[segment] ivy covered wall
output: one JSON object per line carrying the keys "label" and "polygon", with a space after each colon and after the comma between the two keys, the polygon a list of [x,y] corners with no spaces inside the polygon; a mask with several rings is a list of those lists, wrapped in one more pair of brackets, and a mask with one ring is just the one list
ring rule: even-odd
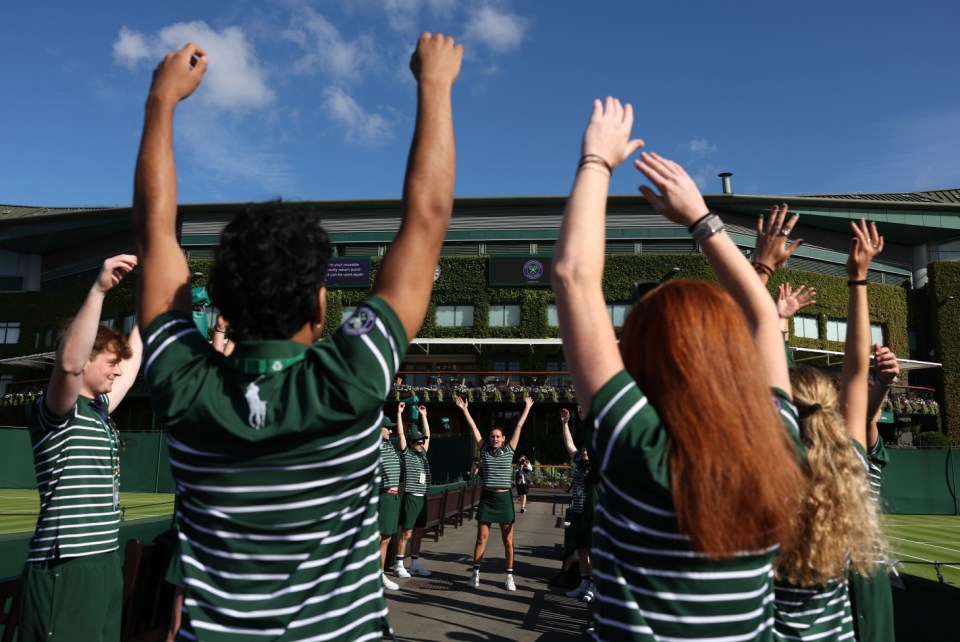
{"label": "ivy covered wall", "polygon": [[[441,257],[440,272],[420,337],[530,338],[559,337],[559,328],[548,325],[547,306],[553,302],[553,293],[549,287],[488,287],[487,257]],[[960,439],[960,271],[960,263],[934,263],[930,270],[930,294],[933,307],[927,312],[924,292],[911,292],[895,286],[873,284],[869,286],[871,322],[883,324],[887,343],[898,356],[909,356],[907,329],[917,327],[920,320],[929,316],[937,356],[944,364],[939,387],[946,424],[951,434]],[[15,346],[0,346],[0,358],[42,352],[45,348],[34,349],[35,333],[61,324],[78,309],[90,286],[84,286],[41,293],[1,294],[0,299],[3,320],[21,320],[20,342]],[[629,303],[633,281],[685,278],[714,280],[712,271],[703,255],[615,255],[607,257],[603,285],[607,302]],[[821,339],[793,338],[794,346],[842,351],[842,343],[825,340],[827,319],[846,319],[847,289],[845,279],[812,272],[784,269],[776,272],[769,285],[772,294],[783,281],[816,287],[816,304],[802,312],[817,316]],[[369,289],[330,290],[324,335],[329,335],[340,325],[344,307],[361,304],[369,294]],[[114,318],[117,323],[134,309],[135,279],[129,278],[111,293],[104,304],[104,318]],[[467,327],[437,327],[436,305],[465,304],[474,306],[474,325]],[[522,370],[543,370],[547,361],[563,354],[559,345],[514,349]],[[519,304],[521,311],[519,327],[490,327],[487,320],[490,305]],[[213,261],[190,260],[190,271],[201,273],[194,285],[205,285]],[[503,351],[486,349],[477,357],[477,369],[489,371],[493,356],[503,356]],[[431,346],[430,354],[463,353],[463,346]],[[22,368],[5,369],[21,380],[40,373]],[[372,279],[382,263],[378,257],[371,262]],[[942,303],[948,295],[956,295],[957,299]]]}

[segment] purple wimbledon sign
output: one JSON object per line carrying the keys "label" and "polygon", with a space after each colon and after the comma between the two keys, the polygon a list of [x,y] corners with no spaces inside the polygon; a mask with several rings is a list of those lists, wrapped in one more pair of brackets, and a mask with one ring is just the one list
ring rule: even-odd
{"label": "purple wimbledon sign", "polygon": [[325,283],[326,287],[370,287],[370,258],[330,258]]}

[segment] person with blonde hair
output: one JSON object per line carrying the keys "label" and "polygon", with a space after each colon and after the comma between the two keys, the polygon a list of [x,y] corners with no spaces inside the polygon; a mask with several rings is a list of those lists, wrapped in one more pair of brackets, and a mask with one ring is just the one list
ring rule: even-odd
{"label": "person with blonde hair", "polygon": [[[800,419],[800,433],[806,454],[802,467],[810,482],[797,519],[798,535],[795,547],[781,551],[777,566],[775,627],[783,637],[805,640],[837,640],[853,637],[853,620],[847,582],[848,569],[867,576],[873,574],[876,548],[881,538],[876,504],[870,497],[867,477],[866,444],[870,342],[866,279],[870,262],[883,249],[883,241],[874,224],[851,223],[854,234],[846,267],[849,280],[848,324],[840,390],[826,373],[808,366],[796,366],[789,372]],[[788,287],[780,287],[778,301],[782,317],[795,312]],[[758,238],[758,245],[770,241]]]}
{"label": "person with blonde hair", "polygon": [[635,165],[655,187],[641,186],[642,193],[660,214],[689,230],[712,266],[720,284],[680,279],[668,282],[640,295],[623,327],[619,346],[606,309],[611,292],[604,292],[605,203],[613,169],[644,144],[630,138],[633,108],[609,97],[596,102],[582,141],[581,157],[561,229],[552,275],[566,360],[579,398],[589,407],[592,435],[591,459],[598,478],[598,499],[591,551],[597,590],[594,637],[603,640],[698,639],[773,640],[773,561],[778,547],[792,544],[794,515],[805,482],[796,462],[796,417],[775,304],[715,213],[709,211],[693,180],[679,165],[656,154],[643,153]]}

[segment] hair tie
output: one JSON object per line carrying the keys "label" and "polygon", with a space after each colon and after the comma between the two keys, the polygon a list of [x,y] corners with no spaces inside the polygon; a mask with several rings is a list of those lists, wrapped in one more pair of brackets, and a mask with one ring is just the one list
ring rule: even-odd
{"label": "hair tie", "polygon": [[799,410],[798,415],[798,419],[805,419],[818,411],[822,410],[822,404],[816,403],[805,407]]}

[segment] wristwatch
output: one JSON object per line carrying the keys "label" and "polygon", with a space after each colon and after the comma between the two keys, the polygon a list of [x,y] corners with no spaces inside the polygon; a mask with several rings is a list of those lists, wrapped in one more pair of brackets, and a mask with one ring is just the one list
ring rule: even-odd
{"label": "wristwatch", "polygon": [[709,237],[726,229],[723,222],[717,214],[712,214],[699,223],[692,233],[692,237],[695,242],[699,244]]}

